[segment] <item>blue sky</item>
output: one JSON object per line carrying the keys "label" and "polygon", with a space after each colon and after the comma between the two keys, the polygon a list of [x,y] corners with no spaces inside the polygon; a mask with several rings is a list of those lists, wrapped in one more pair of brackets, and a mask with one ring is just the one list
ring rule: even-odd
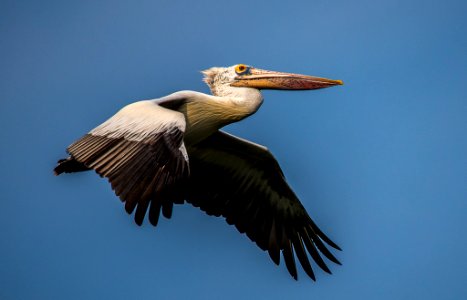
{"label": "blue sky", "polygon": [[[467,295],[466,275],[467,229],[467,10],[466,1],[287,1],[172,1],[2,1],[0,5],[0,127],[1,204],[0,221],[0,299],[173,299],[182,298],[265,299],[461,299]],[[66,146],[133,100],[156,98],[184,88],[207,92],[199,71],[213,66],[229,66],[240,62],[267,69],[343,79],[346,85],[330,89],[300,92],[264,91],[265,103],[256,115],[225,130],[269,147],[280,163],[292,187],[318,225],[344,249],[336,254],[344,266],[331,265],[332,277],[317,269],[317,282],[311,282],[300,269],[298,283],[291,279],[283,264],[277,268],[263,252],[221,218],[209,217],[190,205],[176,206],[172,220],[163,219],[156,229],[146,223],[141,228],[135,225],[105,181],[92,173],[55,177],[51,173],[56,160],[64,156]]]}

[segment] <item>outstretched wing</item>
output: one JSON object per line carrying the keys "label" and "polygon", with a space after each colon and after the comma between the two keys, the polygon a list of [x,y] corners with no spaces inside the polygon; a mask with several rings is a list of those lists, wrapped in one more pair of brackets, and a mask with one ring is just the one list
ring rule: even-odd
{"label": "outstretched wing", "polygon": [[341,250],[317,226],[312,220],[301,203],[286,182],[283,174],[276,160],[266,148],[219,131],[199,144],[188,149],[191,173],[187,201],[203,210],[209,215],[224,216],[229,224],[235,225],[240,232],[244,233],[262,249],[268,251],[271,258],[275,263],[279,264],[281,251],[290,274],[297,280],[297,273],[294,256],[294,252],[306,273],[315,281],[314,274],[308,258],[307,252],[324,271],[331,273],[319,253],[335,263],[341,264],[326,247],[324,242],[336,249]]}
{"label": "outstretched wing", "polygon": [[136,207],[135,222],[141,225],[149,206],[149,220],[153,225],[157,225],[161,207],[164,217],[171,218],[173,203],[183,203],[185,186],[189,173],[188,158],[183,141],[185,126],[185,119],[182,113],[161,107],[156,101],[149,100],[136,102],[125,107],[112,117],[71,145],[66,149],[70,155],[69,159],[61,160],[55,170],[57,174],[76,170],[93,169],[102,176],[107,178],[115,192],[125,204],[126,211],[131,214]]}

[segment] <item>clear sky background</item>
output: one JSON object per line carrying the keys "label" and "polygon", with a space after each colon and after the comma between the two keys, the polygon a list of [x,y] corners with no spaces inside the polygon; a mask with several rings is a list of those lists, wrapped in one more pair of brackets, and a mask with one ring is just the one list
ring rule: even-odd
{"label": "clear sky background", "polygon": [[[467,8],[467,1],[364,1],[62,1],[0,1],[0,164],[1,170],[0,251],[0,299],[421,299],[467,299],[467,284]],[[176,206],[172,220],[163,219],[157,229],[146,223],[137,227],[107,183],[92,172],[56,177],[51,173],[57,159],[64,157],[66,146],[132,101],[159,97],[181,89],[209,92],[199,71],[213,66],[227,66],[244,63],[266,69],[307,74],[345,80],[345,86],[322,90],[298,92],[264,91],[265,103],[256,115],[225,130],[269,147],[280,163],[290,183],[315,221],[344,251],[335,253],[344,266],[330,265],[333,276],[316,269],[317,282],[311,282],[300,268],[298,283],[291,278],[283,264],[276,268],[268,255],[220,218],[210,217],[190,205]]]}

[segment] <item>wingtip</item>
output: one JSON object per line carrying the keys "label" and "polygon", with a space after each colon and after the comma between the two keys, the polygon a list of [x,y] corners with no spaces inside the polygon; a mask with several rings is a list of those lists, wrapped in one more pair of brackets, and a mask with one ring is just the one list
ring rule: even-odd
{"label": "wingtip", "polygon": [[337,250],[342,251],[342,250],[337,244],[333,243],[328,245],[330,245],[330,246]]}
{"label": "wingtip", "polygon": [[268,248],[268,253],[272,261],[278,266],[280,265],[280,254],[279,250],[275,251],[274,250],[270,248],[269,250]]}
{"label": "wingtip", "polygon": [[135,220],[134,220],[137,225],[141,227],[143,223],[143,219],[135,218]]}

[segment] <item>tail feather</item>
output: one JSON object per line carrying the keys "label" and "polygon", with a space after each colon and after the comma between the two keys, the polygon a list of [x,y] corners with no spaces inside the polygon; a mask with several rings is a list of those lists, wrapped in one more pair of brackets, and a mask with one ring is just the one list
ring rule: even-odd
{"label": "tail feather", "polygon": [[72,156],[67,157],[69,158],[59,160],[57,165],[54,169],[54,174],[57,176],[63,173],[71,173],[84,171],[91,170],[83,164],[74,159]]}

